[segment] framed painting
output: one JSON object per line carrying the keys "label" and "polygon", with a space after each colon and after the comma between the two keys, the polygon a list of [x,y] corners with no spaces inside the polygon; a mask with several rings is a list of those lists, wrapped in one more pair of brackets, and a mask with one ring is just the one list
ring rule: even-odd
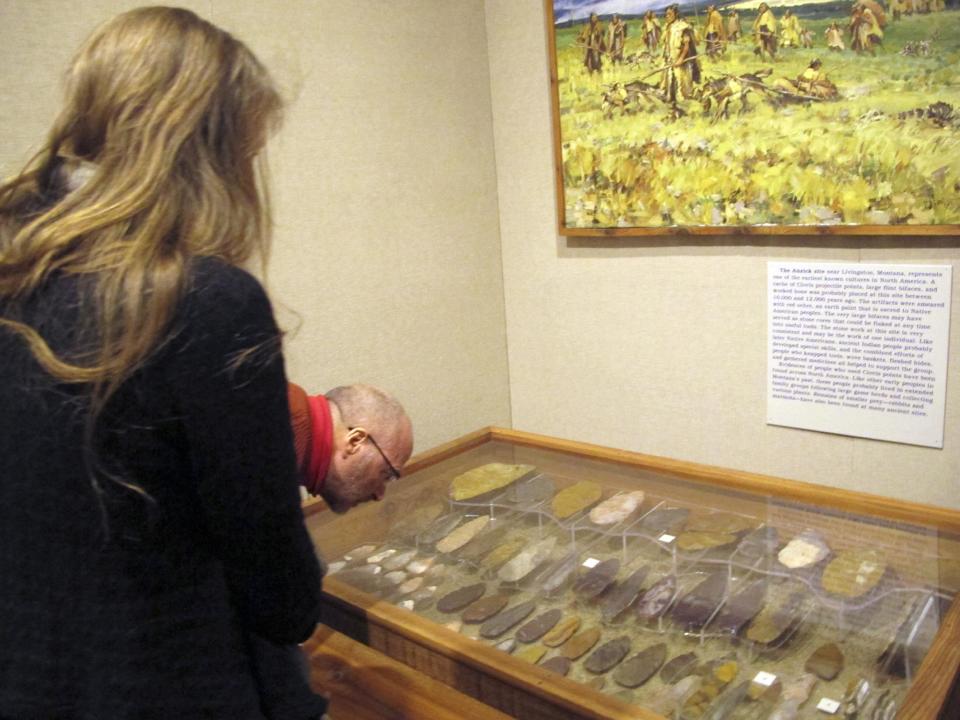
{"label": "framed painting", "polygon": [[735,0],[731,1],[657,0],[545,0],[550,54],[559,232],[564,235],[721,234],[822,234],[959,235],[960,226],[960,10],[954,0],[865,0]]}

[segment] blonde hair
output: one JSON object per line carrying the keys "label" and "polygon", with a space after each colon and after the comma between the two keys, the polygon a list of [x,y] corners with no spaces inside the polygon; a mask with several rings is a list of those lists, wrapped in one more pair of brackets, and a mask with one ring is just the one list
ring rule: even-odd
{"label": "blonde hair", "polygon": [[[172,317],[185,290],[189,260],[195,256],[215,256],[237,266],[256,256],[267,259],[271,215],[258,158],[270,130],[279,122],[282,101],[267,72],[246,45],[188,10],[149,6],[121,14],[96,30],[78,51],[67,74],[65,106],[51,129],[46,145],[17,176],[0,186],[0,324],[21,335],[42,367],[59,381],[89,385],[92,417],[99,415],[110,396],[170,336]],[[93,349],[57,355],[35,329],[18,318],[18,307],[54,276],[76,275],[88,280],[91,320],[83,335]],[[90,175],[79,187],[68,178],[79,165]],[[92,443],[93,420],[86,441]]]}

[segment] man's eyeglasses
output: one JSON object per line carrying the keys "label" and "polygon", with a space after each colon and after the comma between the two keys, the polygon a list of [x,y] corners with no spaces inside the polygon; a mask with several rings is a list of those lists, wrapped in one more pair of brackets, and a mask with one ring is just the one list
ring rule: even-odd
{"label": "man's eyeglasses", "polygon": [[[396,480],[402,477],[400,473],[390,461],[379,445],[371,434],[368,431],[365,436],[372,444],[381,456],[391,474],[391,479]],[[347,427],[350,431],[354,430],[354,427]]]}

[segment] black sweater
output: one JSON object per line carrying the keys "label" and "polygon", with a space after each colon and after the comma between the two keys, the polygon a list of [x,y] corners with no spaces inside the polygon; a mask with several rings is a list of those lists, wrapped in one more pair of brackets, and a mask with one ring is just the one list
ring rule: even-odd
{"label": "black sweater", "polygon": [[[320,572],[301,515],[279,334],[264,290],[252,276],[220,261],[205,259],[193,261],[188,290],[175,318],[176,335],[113,397],[100,427],[98,459],[109,471],[143,488],[150,501],[103,478],[102,509],[83,462],[84,393],[51,380],[38,366],[22,339],[0,327],[0,718],[111,720],[139,718],[261,718],[246,638],[252,632],[279,643],[300,642],[310,635],[319,615]],[[59,279],[19,312],[61,352],[73,349],[84,309],[83,292],[76,280]]]}

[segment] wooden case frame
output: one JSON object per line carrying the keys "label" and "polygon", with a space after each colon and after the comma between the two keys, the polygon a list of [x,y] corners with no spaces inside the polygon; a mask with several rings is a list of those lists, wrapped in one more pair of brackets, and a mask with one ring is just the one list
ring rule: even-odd
{"label": "wooden case frame", "polygon": [[[560,77],[558,70],[558,44],[554,10],[555,0],[544,0],[544,9],[549,58],[556,197],[557,226],[559,235],[585,237],[624,237],[669,235],[674,236],[696,235],[711,236],[775,235],[808,236],[862,235],[877,236],[960,236],[960,224],[925,224],[914,219],[883,224],[871,223],[867,221],[822,223],[802,221],[796,224],[768,223],[763,222],[732,224],[713,222],[671,222],[667,224],[638,224],[602,223],[589,226],[567,222],[567,173],[565,169],[564,144],[579,141],[580,137],[564,137],[561,118],[570,111],[570,107],[561,108]],[[637,157],[627,157],[631,164],[624,170],[608,170],[613,166],[607,161],[608,171],[605,176],[613,187],[632,182],[641,175],[652,171],[635,168],[636,161],[643,162],[644,151]],[[589,80],[590,87],[598,91],[588,96],[602,97],[602,93],[623,92],[619,88],[631,79],[621,73],[603,80]],[[804,62],[816,56],[827,62],[837,56],[826,54],[823,46],[805,51]],[[628,48],[639,36],[640,19],[628,18],[633,28],[627,39]],[[598,145],[594,143],[593,149],[586,148],[586,155],[593,158],[592,171],[597,172],[601,164],[596,155]],[[610,102],[595,99],[596,111],[605,117],[604,102],[611,115],[617,110],[610,110]],[[632,208],[637,204],[618,196],[614,190],[608,199]],[[650,69],[647,64],[637,67],[635,74],[640,78]],[[960,134],[960,126],[943,131],[955,134],[953,143]],[[601,190],[596,189],[596,208],[600,207]],[[654,144],[652,136],[644,146],[649,150]],[[890,108],[887,116],[897,116],[896,108]],[[744,23],[744,34],[750,35],[749,23]],[[766,64],[779,73],[781,69],[771,62]],[[588,161],[577,160],[573,165],[578,168]],[[690,117],[699,117],[699,109],[695,113],[691,107]],[[695,104],[703,101],[692,99],[686,102]],[[586,182],[587,173],[583,172],[582,184]],[[741,188],[725,188],[734,193]],[[602,17],[604,26],[610,18]],[[831,129],[824,124],[823,133]],[[620,85],[615,87],[612,83],[620,80]],[[812,202],[811,206],[827,207]],[[663,17],[657,18],[663,25]],[[711,73],[718,72],[708,67]],[[595,208],[594,221],[598,214]],[[640,117],[639,112],[632,117]],[[932,212],[928,208],[924,213]],[[960,113],[960,106],[955,110]],[[899,175],[899,170],[892,175]]]}
{"label": "wooden case frame", "polygon": [[[353,588],[333,575],[324,580],[325,624],[464,693],[521,720],[664,720],[661,716],[532,665]],[[959,566],[950,572],[960,575],[960,512],[952,510],[845,490],[641,454],[490,426],[415,457],[404,470],[407,477],[493,441],[653,472],[663,477],[691,481],[708,489],[728,490],[757,497],[757,503],[765,502],[764,497],[816,506],[825,510],[929,528],[946,537],[950,556]],[[953,600],[897,714],[898,720],[955,720],[960,714],[960,593]],[[343,523],[334,548],[328,547],[317,527],[329,514],[319,501],[304,508],[311,534],[331,557],[369,539],[363,523]]]}

